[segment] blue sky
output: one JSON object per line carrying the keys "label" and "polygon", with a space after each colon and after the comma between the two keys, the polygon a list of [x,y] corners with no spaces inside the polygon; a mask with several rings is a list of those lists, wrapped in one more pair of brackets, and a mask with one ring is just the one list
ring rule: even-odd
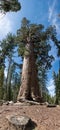
{"label": "blue sky", "polygon": [[[40,23],[44,25],[45,27],[45,28],[50,25],[55,25],[56,27],[58,40],[60,36],[60,17],[59,19],[58,15],[60,12],[60,0],[19,0],[21,4],[22,7],[21,10],[16,13],[14,12],[13,14],[12,12],[8,13],[5,15],[0,13],[0,40],[6,36],[8,32],[16,33],[17,29],[21,28],[20,27],[22,18],[25,17],[31,21],[33,23]],[[53,66],[51,70],[50,70],[48,75],[49,79],[49,81],[48,86],[47,84],[49,90],[52,95],[54,94],[54,85],[52,77],[52,73],[55,69],[56,72],[58,72],[59,65],[58,63],[59,59],[57,58],[56,51],[57,51],[53,44],[52,45],[52,49],[50,53],[54,55],[55,59],[55,60],[52,64]]]}

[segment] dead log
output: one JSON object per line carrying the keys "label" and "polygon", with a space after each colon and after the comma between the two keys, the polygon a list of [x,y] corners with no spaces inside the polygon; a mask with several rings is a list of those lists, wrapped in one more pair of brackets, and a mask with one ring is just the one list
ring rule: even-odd
{"label": "dead log", "polygon": [[47,107],[56,107],[58,105],[54,104],[48,104]]}

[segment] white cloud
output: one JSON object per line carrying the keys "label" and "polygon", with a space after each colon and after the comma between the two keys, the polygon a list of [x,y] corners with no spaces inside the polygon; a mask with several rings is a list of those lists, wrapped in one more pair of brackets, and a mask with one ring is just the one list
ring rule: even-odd
{"label": "white cloud", "polygon": [[53,11],[51,7],[49,7],[49,16],[48,21],[50,21],[52,16],[52,13]]}
{"label": "white cloud", "polygon": [[52,5],[53,6],[49,7],[49,22],[52,18],[53,14],[56,3],[56,0],[54,0]]}
{"label": "white cloud", "polygon": [[12,23],[9,17],[7,16],[9,15],[5,15],[0,13],[0,39],[1,39],[7,35],[7,33],[12,31]]}
{"label": "white cloud", "polygon": [[51,96],[54,96],[55,94],[55,87],[53,79],[50,79],[49,83],[47,87]]}
{"label": "white cloud", "polygon": [[49,5],[49,9],[48,13],[49,11],[48,17],[48,21],[49,21],[51,25],[55,25],[56,26],[56,30],[59,36],[60,32],[60,21],[58,21],[58,17],[57,10],[55,8],[57,1],[58,0],[54,0],[52,5]]}

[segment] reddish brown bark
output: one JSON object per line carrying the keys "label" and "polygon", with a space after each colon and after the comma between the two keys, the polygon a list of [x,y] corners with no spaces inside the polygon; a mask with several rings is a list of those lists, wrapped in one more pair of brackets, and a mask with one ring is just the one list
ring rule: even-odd
{"label": "reddish brown bark", "polygon": [[21,82],[20,90],[18,96],[18,100],[22,99],[20,98],[26,99],[30,99],[28,100],[35,99],[36,100],[39,96],[40,98],[40,92],[38,82],[37,75],[37,71],[36,67],[34,54],[33,49],[33,44],[31,43],[27,43],[26,48],[26,50],[23,63],[22,75]]}

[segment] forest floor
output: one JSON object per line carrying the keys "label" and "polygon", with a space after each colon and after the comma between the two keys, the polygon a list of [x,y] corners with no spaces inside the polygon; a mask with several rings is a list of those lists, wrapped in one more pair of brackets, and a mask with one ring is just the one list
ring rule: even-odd
{"label": "forest floor", "polygon": [[45,105],[26,105],[15,104],[11,105],[4,105],[0,106],[0,130],[8,130],[8,123],[6,117],[10,115],[10,116],[12,115],[16,115],[20,116],[21,115],[25,115],[31,118],[36,124],[36,128],[33,130],[60,130],[60,106],[54,107],[48,107]]}

